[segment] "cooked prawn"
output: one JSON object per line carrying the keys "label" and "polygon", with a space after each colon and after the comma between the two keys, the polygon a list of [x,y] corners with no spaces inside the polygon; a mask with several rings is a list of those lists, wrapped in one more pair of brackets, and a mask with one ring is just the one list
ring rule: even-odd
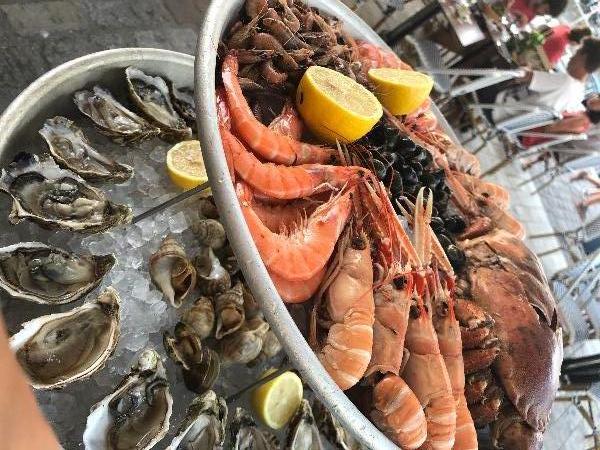
{"label": "cooked prawn", "polygon": [[289,281],[302,281],[309,280],[317,275],[323,268],[333,252],[336,243],[349,217],[351,210],[351,196],[354,191],[350,189],[333,197],[327,202],[317,208],[299,227],[284,234],[274,233],[263,224],[252,208],[252,192],[242,183],[237,183],[236,189],[244,217],[252,235],[256,246],[269,272]]}
{"label": "cooked prawn", "polygon": [[299,281],[291,281],[277,275],[275,273],[269,272],[271,278],[279,294],[284,302],[289,303],[303,303],[312,297],[317,291],[323,281],[327,269],[324,266],[316,275],[307,280]]}
{"label": "cooked prawn", "polygon": [[363,174],[367,173],[366,169],[360,167],[311,164],[290,167],[261,162],[230,132],[221,125],[220,129],[222,141],[226,152],[231,155],[231,163],[239,176],[254,189],[268,197],[279,199],[295,199],[309,196],[325,191],[343,187],[347,184],[351,184],[359,180]]}
{"label": "cooked prawn", "polygon": [[236,132],[260,157],[272,162],[288,165],[312,163],[324,163],[332,159],[336,152],[333,149],[300,142],[292,138],[277,133],[267,127],[255,118],[244,96],[238,81],[238,63],[236,55],[230,52],[225,58],[222,68],[222,77],[226,92],[228,104],[234,128]]}
{"label": "cooked prawn", "polygon": [[271,130],[281,135],[297,140],[301,138],[303,131],[303,123],[296,109],[291,102],[287,101],[280,114],[272,120],[268,127]]}

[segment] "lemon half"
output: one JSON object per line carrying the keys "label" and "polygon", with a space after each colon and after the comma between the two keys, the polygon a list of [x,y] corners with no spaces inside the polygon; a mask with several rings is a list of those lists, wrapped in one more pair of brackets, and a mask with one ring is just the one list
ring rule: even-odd
{"label": "lemon half", "polygon": [[[302,382],[298,375],[293,372],[288,371],[260,386],[252,392],[251,403],[256,414],[264,424],[274,429],[279,429],[285,426],[291,419],[296,412],[300,405],[303,397],[303,389]],[[276,369],[270,369],[263,374],[263,377],[273,372]]]}
{"label": "lemon half", "polygon": [[375,93],[380,102],[394,115],[401,115],[410,114],[416,111],[420,106],[429,96],[433,86],[433,79],[427,75],[416,71],[387,68],[369,69],[368,75],[369,79],[375,88]]}
{"label": "lemon half", "polygon": [[383,113],[382,106],[374,95],[364,87],[347,76],[328,68],[317,66],[313,66],[307,69],[300,82],[297,90],[296,99],[297,108],[307,126],[319,138],[333,145],[337,140],[344,143],[352,142],[362,137],[371,130],[381,117]]}
{"label": "lemon half", "polygon": [[169,150],[166,157],[167,171],[172,181],[178,186],[186,190],[193,188],[207,181],[208,177],[206,171],[203,160],[199,141],[195,140],[191,140],[178,143]]}

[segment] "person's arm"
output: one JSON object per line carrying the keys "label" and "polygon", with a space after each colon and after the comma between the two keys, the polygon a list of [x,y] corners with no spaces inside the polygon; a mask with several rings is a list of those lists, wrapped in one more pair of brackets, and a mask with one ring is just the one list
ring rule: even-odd
{"label": "person's arm", "polygon": [[566,84],[568,81],[569,75],[562,73],[539,71],[531,71],[530,80],[528,85],[528,89],[535,92],[547,92],[555,90]]}
{"label": "person's arm", "polygon": [[586,113],[578,113],[546,126],[542,127],[543,132],[557,134],[574,134],[585,133],[589,127],[589,120],[585,114]]}
{"label": "person's arm", "polygon": [[3,320],[0,315],[0,434],[3,450],[30,450],[34,449],[53,450],[61,448],[52,430],[39,409],[32,391],[26,380],[25,376],[8,345],[8,338]]}

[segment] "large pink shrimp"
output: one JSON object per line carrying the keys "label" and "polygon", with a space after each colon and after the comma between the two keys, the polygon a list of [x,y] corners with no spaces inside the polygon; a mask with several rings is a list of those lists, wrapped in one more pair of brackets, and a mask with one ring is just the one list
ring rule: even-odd
{"label": "large pink shrimp", "polygon": [[405,63],[393,52],[384,49],[374,44],[364,41],[357,41],[357,45],[359,58],[366,72],[372,68],[397,68],[405,70],[412,70],[411,66]]}
{"label": "large pink shrimp", "polygon": [[337,154],[333,149],[305,143],[275,132],[264,125],[255,118],[244,96],[238,80],[238,63],[236,55],[231,53],[226,56],[222,66],[222,77],[226,92],[229,109],[231,116],[234,130],[249,146],[258,155],[268,161],[288,165],[314,163],[324,163],[331,160]]}
{"label": "large pink shrimp", "polygon": [[281,135],[298,141],[302,135],[304,126],[302,120],[293,104],[289,100],[284,106],[281,112],[268,126],[268,128]]}
{"label": "large pink shrimp", "polygon": [[339,236],[349,217],[351,210],[351,203],[352,189],[334,196],[327,202],[317,208],[300,227],[285,234],[274,233],[263,224],[252,208],[252,193],[243,183],[237,183],[237,192],[245,219],[261,257],[270,273],[289,281],[306,281],[314,277],[322,270],[332,253]]}
{"label": "large pink shrimp", "polygon": [[354,183],[367,173],[366,169],[360,167],[311,164],[290,167],[268,163],[262,163],[229,131],[221,125],[220,130],[225,152],[231,155],[231,163],[239,176],[254,189],[258,191],[267,197],[278,199],[296,199],[310,196],[323,191],[341,188],[348,184]]}

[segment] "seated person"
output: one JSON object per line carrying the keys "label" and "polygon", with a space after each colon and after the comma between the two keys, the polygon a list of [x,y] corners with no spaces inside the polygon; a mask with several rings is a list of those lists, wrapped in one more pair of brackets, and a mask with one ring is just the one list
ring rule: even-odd
{"label": "seated person", "polygon": [[563,24],[550,28],[547,32],[549,33],[544,42],[543,47],[544,52],[552,66],[556,65],[565,53],[566,49],[569,45],[580,45],[583,39],[591,35],[591,30],[587,27],[572,28],[568,25]]}
{"label": "seated person", "polygon": [[557,18],[564,10],[568,0],[517,0],[501,1],[497,2],[492,2],[491,6],[484,6],[485,13],[493,20],[498,20],[500,19],[497,13],[498,9],[506,10],[515,18],[516,22],[519,26],[523,26],[529,23],[534,17],[542,15],[550,15]]}

